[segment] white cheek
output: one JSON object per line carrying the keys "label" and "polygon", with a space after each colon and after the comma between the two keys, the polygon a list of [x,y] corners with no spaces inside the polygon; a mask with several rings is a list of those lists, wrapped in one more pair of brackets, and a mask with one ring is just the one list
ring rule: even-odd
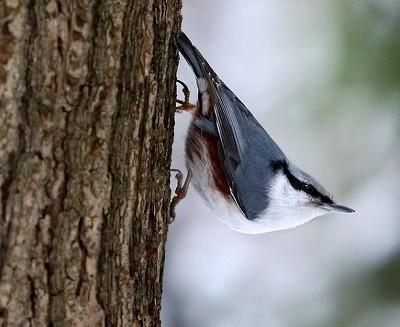
{"label": "white cheek", "polygon": [[270,204],[273,207],[280,208],[283,210],[292,210],[292,208],[297,208],[305,206],[309,199],[305,193],[297,191],[292,187],[284,174],[278,173],[276,177],[268,191],[269,192]]}
{"label": "white cheek", "polygon": [[275,179],[267,191],[269,198],[269,207],[262,213],[258,219],[259,223],[264,225],[271,230],[279,230],[296,227],[326,213],[326,211],[317,207],[310,205],[308,196],[303,192],[299,192],[292,187],[284,174],[278,173]]}

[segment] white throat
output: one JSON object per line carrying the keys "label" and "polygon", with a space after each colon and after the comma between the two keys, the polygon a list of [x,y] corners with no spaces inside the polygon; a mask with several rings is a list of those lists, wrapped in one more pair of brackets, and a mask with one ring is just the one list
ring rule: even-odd
{"label": "white throat", "polygon": [[310,205],[310,198],[306,193],[294,189],[283,172],[279,171],[269,188],[267,189],[269,200],[269,205],[267,209],[262,212],[256,221],[268,231],[279,230],[291,228],[301,225],[329,212],[317,206]]}

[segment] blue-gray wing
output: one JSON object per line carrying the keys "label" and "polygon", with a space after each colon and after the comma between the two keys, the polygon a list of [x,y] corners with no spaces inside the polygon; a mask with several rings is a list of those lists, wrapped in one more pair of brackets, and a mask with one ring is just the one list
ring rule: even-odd
{"label": "blue-gray wing", "polygon": [[210,88],[214,98],[215,103],[214,108],[216,125],[221,142],[220,156],[224,166],[224,170],[226,175],[232,196],[246,217],[250,219],[257,217],[260,212],[266,207],[267,197],[266,185],[273,175],[273,171],[270,165],[271,161],[276,160],[285,160],[285,156],[277,145],[262,127],[246,107],[222,81],[211,79],[212,84]]}

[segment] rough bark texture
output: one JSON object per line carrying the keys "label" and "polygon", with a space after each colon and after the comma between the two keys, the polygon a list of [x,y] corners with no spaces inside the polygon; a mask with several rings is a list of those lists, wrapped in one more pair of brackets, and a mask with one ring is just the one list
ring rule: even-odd
{"label": "rough bark texture", "polygon": [[46,1],[0,0],[0,326],[159,326],[161,286],[170,197],[169,174],[175,102],[175,81],[177,54],[171,38],[180,26],[180,0],[128,1],[84,1],[72,0]]}

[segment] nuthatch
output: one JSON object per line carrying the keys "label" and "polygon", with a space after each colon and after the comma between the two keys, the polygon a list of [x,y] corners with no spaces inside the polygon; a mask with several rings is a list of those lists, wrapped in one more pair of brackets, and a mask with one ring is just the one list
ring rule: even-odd
{"label": "nuthatch", "polygon": [[178,109],[191,111],[193,115],[186,141],[186,165],[189,173],[183,187],[178,190],[175,202],[180,200],[186,192],[191,179],[194,186],[210,207],[217,210],[217,216],[231,229],[245,233],[255,234],[295,227],[330,212],[351,213],[355,210],[335,203],[325,189],[315,179],[292,164],[283,152],[245,106],[217,75],[183,32],[176,37],[176,44],[179,50],[191,67],[195,74],[198,88],[198,101],[196,106],[190,105],[188,89],[184,87],[185,101],[177,101],[182,104]]}

